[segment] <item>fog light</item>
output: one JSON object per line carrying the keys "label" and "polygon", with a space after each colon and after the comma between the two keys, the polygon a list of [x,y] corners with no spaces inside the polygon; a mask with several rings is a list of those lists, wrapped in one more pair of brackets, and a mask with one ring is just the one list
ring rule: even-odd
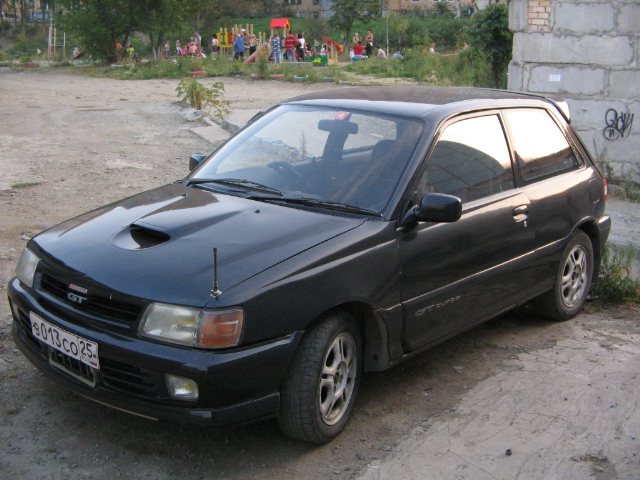
{"label": "fog light", "polygon": [[173,398],[187,400],[197,400],[199,395],[197,383],[190,379],[183,377],[167,374],[165,374],[166,383],[169,394]]}

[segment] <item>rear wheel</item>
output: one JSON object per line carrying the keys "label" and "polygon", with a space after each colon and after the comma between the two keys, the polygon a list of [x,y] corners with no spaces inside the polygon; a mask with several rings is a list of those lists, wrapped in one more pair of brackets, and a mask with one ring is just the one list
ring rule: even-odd
{"label": "rear wheel", "polygon": [[278,419],[280,427],[286,435],[296,439],[318,444],[326,443],[336,437],[345,428],[352,410],[360,381],[362,352],[360,334],[354,319],[345,312],[337,312],[329,315],[306,333],[295,355],[281,390],[281,405]]}
{"label": "rear wheel", "polygon": [[574,317],[585,303],[591,286],[594,269],[594,259],[592,243],[587,235],[581,231],[574,233],[569,243],[565,249],[557,272],[554,288],[534,300],[534,306],[541,315],[556,321],[563,321]]}

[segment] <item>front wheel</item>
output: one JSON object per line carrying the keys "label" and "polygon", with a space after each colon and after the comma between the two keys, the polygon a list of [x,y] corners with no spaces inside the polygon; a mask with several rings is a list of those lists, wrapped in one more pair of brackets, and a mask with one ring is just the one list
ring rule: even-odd
{"label": "front wheel", "polygon": [[568,320],[576,315],[585,303],[591,286],[594,269],[594,257],[592,244],[588,236],[582,230],[574,233],[569,243],[565,249],[557,273],[554,288],[534,300],[534,306],[540,314],[553,320],[560,321]]}
{"label": "front wheel", "polygon": [[295,439],[317,444],[327,443],[338,435],[345,428],[352,410],[359,385],[362,361],[360,333],[353,317],[344,312],[337,312],[329,315],[306,333],[299,346],[281,390],[281,403],[278,419],[280,427],[285,434]]}

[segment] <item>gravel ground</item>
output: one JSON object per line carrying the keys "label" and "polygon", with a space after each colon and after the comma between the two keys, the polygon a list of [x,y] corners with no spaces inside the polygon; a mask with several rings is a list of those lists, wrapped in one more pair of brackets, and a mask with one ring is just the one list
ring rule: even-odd
{"label": "gravel ground", "polygon": [[[417,428],[427,430],[434,421],[445,418],[457,409],[461,399],[485,380],[501,372],[517,372],[512,363],[522,352],[535,352],[587,331],[596,339],[615,337],[622,343],[638,336],[639,310],[628,307],[586,313],[571,323],[549,323],[524,310],[502,316],[383,373],[366,375],[351,423],[343,435],[329,445],[318,447],[294,442],[281,435],[274,420],[231,429],[199,430],[155,423],[104,407],[77,396],[47,380],[18,352],[10,336],[11,319],[5,290],[25,241],[40,231],[89,209],[172,181],[185,175],[190,153],[208,153],[216,145],[192,131],[207,126],[193,119],[191,110],[176,102],[174,80],[126,81],[85,77],[52,70],[14,71],[0,67],[0,275],[0,479],[89,479],[136,478],[171,479],[344,479],[358,477],[378,467]],[[226,98],[231,100],[235,118],[243,118],[282,99],[317,89],[336,88],[328,84],[307,85],[267,81],[257,82],[225,78]],[[14,189],[11,185],[35,184]]]}

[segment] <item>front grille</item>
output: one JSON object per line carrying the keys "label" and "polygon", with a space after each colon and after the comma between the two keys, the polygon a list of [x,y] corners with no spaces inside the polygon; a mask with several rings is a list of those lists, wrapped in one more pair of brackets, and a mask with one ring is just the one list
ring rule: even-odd
{"label": "front grille", "polygon": [[[78,311],[92,315],[130,324],[136,321],[146,306],[141,302],[129,297],[105,290],[93,288],[86,294],[81,294],[70,290],[69,285],[74,282],[70,280],[63,280],[47,273],[43,273],[41,277],[40,288],[49,295]],[[77,298],[81,297],[81,302],[73,302],[69,298]]]}
{"label": "front grille", "polygon": [[33,336],[32,331],[31,323],[29,317],[25,311],[21,309],[17,309],[18,317],[16,318],[18,325],[22,328],[23,336],[40,354],[45,355],[46,349],[47,347],[43,344],[35,337]]}
{"label": "front grille", "polygon": [[93,387],[102,385],[109,390],[162,402],[166,402],[169,398],[164,379],[164,373],[125,363],[103,355],[99,357],[100,369],[96,370],[81,362],[43,343],[33,336],[29,315],[22,309],[14,307],[13,311],[18,315],[14,318],[20,336],[31,348],[52,366],[88,385]]}
{"label": "front grille", "polygon": [[49,356],[50,364],[70,374],[81,381],[91,386],[95,386],[95,373],[94,369],[76,359],[72,358],[65,354],[59,351],[49,347]]}
{"label": "front grille", "polygon": [[158,398],[165,397],[164,380],[162,373],[144,369],[140,367],[127,364],[108,358],[100,357],[102,379],[104,383],[108,388],[147,398]]}

